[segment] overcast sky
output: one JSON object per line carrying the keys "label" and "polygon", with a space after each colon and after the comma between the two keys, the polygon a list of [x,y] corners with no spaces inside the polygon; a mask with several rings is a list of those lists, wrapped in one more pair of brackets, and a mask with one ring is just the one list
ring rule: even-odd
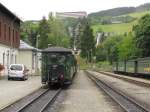
{"label": "overcast sky", "polygon": [[95,12],[108,9],[117,7],[130,6],[137,6],[141,4],[148,3],[150,3],[150,0],[0,0],[0,2],[4,5],[10,10],[20,17],[23,20],[38,20],[42,18],[42,16],[47,16],[49,12],[59,12],[76,11],[85,11],[88,13]]}

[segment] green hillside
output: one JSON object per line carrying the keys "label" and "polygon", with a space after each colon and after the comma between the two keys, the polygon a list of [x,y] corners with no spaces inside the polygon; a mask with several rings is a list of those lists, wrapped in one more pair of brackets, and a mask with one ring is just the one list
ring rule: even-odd
{"label": "green hillside", "polygon": [[94,31],[94,35],[98,30],[100,28],[103,30],[101,31],[108,32],[114,32],[118,34],[122,34],[123,33],[132,31],[132,26],[136,24],[138,22],[136,21],[129,23],[116,24],[102,25],[96,25],[92,26],[92,27]]}
{"label": "green hillside", "polygon": [[150,11],[145,11],[143,12],[139,12],[128,14],[128,15],[139,19],[140,18],[146,14],[150,14]]}
{"label": "green hillside", "polygon": [[93,25],[92,27],[94,31],[94,35],[98,30],[100,28],[105,32],[114,32],[118,34],[122,34],[123,33],[132,31],[133,24],[134,25],[136,25],[139,18],[140,18],[144,15],[146,14],[150,14],[150,11],[143,11],[145,12],[133,13],[127,14],[127,15],[137,18],[135,21],[128,23],[114,24],[100,25],[101,24],[97,25]]}

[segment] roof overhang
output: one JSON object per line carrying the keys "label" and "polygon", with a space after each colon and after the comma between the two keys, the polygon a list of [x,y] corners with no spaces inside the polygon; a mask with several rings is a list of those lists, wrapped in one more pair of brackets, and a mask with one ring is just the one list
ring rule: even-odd
{"label": "roof overhang", "polygon": [[17,21],[22,22],[22,20],[17,16],[13,13],[7,8],[2,4],[0,2],[0,11],[1,11],[7,14],[12,18]]}

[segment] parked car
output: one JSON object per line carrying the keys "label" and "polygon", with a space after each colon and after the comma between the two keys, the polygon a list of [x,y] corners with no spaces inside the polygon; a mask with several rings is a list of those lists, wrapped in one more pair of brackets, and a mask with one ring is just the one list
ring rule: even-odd
{"label": "parked car", "polygon": [[13,79],[20,78],[18,79],[27,80],[28,78],[28,71],[29,71],[25,65],[21,64],[12,64],[9,66],[8,73],[8,80]]}

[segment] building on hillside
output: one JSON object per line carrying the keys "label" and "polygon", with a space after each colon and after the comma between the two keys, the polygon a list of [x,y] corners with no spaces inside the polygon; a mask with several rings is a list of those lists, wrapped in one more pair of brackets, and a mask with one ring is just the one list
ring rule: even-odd
{"label": "building on hillside", "polygon": [[15,63],[16,63],[16,60],[18,56],[18,50],[20,42],[20,24],[21,20],[9,10],[3,5],[0,2],[0,64],[4,65],[5,69],[5,71],[3,72],[7,73],[7,69],[10,64]]}
{"label": "building on hillside", "polygon": [[29,69],[29,73],[32,75],[39,75],[41,70],[40,71],[41,67],[41,60],[40,62],[41,56],[41,51],[38,49],[33,47],[21,40],[20,41],[20,45],[18,53],[17,63],[19,64],[23,64],[27,66],[26,67]]}
{"label": "building on hillside", "polygon": [[60,18],[61,19],[69,17],[74,18],[82,18],[87,17],[87,13],[83,11],[79,11],[81,12],[56,12],[55,16],[57,17],[55,18]]}

